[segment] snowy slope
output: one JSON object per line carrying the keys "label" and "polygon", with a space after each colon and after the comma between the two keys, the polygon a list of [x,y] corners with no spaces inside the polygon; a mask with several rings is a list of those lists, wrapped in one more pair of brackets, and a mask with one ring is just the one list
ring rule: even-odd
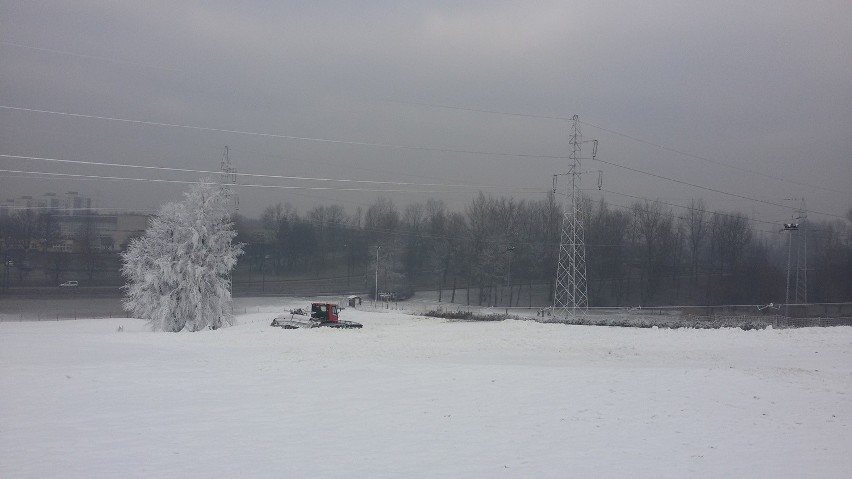
{"label": "snowy slope", "polygon": [[346,309],[341,318],[364,323],[362,330],[281,330],[268,325],[275,313],[307,301],[255,303],[233,328],[195,333],[151,333],[140,320],[110,319],[0,324],[0,477],[455,477],[852,477],[852,328],[749,331],[633,329],[570,326],[520,321],[467,323]]}

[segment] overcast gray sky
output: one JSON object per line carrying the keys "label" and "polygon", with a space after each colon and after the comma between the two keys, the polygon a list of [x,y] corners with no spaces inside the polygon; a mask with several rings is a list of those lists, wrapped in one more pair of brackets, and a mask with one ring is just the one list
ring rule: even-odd
{"label": "overcast gray sky", "polygon": [[[416,190],[385,194],[399,206],[437,196],[459,209],[478,191],[530,199],[542,198],[554,175],[568,170],[570,116],[579,115],[584,139],[599,139],[598,162],[583,161],[584,170],[604,170],[604,193],[589,191],[590,196],[626,206],[633,195],[682,204],[701,196],[712,209],[741,211],[772,222],[789,218],[790,211],[767,203],[785,204],[784,198],[805,197],[811,210],[842,216],[852,203],[852,1],[651,1],[621,2],[375,1],[371,2],[281,1],[47,1],[0,1],[0,154],[108,163],[216,170],[226,144],[234,166],[242,173],[414,183],[407,185],[240,178],[241,183],[336,188],[327,192],[240,187],[241,212],[256,216],[267,204],[290,202],[302,212],[317,204],[369,205],[381,193],[340,188]],[[98,197],[98,206],[150,209],[180,197],[181,185],[98,180],[21,178],[25,174],[0,172],[0,200],[22,195],[75,190]],[[194,181],[200,174],[0,158],[0,169]],[[521,116],[443,108],[439,106],[528,114]],[[583,178],[585,187],[596,188],[596,173]],[[285,136],[344,141],[338,142],[298,140]],[[133,123],[92,117],[145,121]]]}

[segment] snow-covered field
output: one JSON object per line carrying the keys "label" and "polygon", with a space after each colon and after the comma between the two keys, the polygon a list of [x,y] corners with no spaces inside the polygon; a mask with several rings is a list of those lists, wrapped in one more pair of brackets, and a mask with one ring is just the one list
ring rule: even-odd
{"label": "snow-covered field", "polygon": [[0,323],[0,477],[525,477],[852,477],[852,327],[751,331],[635,329],[571,326],[520,321],[470,323],[346,309],[341,318],[364,323],[363,330],[282,330],[268,326],[275,313],[307,302],[258,300],[235,328],[195,333],[151,333],[142,320],[124,319]]}

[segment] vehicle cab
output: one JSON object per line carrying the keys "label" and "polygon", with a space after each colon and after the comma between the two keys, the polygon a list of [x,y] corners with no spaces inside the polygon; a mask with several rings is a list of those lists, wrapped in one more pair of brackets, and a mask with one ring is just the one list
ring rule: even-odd
{"label": "vehicle cab", "polygon": [[313,303],[311,307],[311,317],[326,322],[338,322],[339,310],[338,306],[334,304],[324,303]]}

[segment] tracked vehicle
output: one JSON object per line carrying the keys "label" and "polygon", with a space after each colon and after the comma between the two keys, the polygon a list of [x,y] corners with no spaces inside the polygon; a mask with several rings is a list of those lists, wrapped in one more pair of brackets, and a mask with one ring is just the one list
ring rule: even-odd
{"label": "tracked vehicle", "polygon": [[271,326],[280,327],[284,329],[297,329],[306,328],[327,327],[343,329],[349,329],[362,328],[362,324],[351,321],[343,321],[339,320],[339,309],[337,305],[329,303],[312,303],[311,308],[309,313],[301,308],[294,309],[273,319]]}

